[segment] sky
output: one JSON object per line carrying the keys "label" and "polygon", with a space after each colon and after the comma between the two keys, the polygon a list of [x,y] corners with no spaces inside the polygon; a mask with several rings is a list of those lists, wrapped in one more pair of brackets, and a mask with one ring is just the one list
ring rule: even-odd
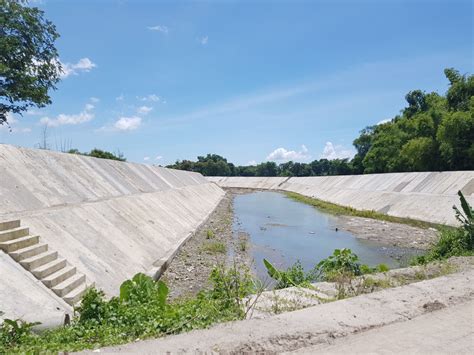
{"label": "sky", "polygon": [[45,128],[49,149],[75,148],[86,152],[94,148],[123,153],[128,161],[164,165],[210,153],[220,154],[238,166],[270,160],[280,163],[290,160],[304,162],[322,158],[332,159],[350,157],[355,153],[352,143],[362,128],[395,117],[405,105],[404,94],[415,89],[445,93],[449,84],[443,73],[444,68],[453,67],[464,73],[473,73],[473,10],[471,1],[445,0],[264,1],[128,1],[96,0],[70,1],[36,0],[29,3],[45,11],[45,16],[55,24],[61,36],[56,42],[64,72],[56,91],[51,92],[52,104],[42,109],[32,109],[20,116],[10,116],[11,130],[0,126],[0,142],[27,147],[38,147],[43,139]]}

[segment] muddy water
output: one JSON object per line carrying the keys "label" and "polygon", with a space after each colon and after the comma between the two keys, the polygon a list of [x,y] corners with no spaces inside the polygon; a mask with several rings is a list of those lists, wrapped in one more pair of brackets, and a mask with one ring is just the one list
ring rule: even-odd
{"label": "muddy water", "polygon": [[261,279],[265,279],[267,274],[262,261],[264,257],[280,268],[287,268],[299,259],[306,270],[310,269],[321,260],[332,254],[335,248],[349,248],[358,255],[361,262],[373,266],[383,263],[392,268],[400,267],[410,256],[420,252],[415,250],[386,246],[365,240],[355,238],[352,234],[342,231],[336,231],[337,217],[321,212],[313,207],[293,200],[280,193],[259,191],[235,196],[234,203],[234,233],[244,232],[249,234],[251,245],[251,252],[254,260],[257,274]]}

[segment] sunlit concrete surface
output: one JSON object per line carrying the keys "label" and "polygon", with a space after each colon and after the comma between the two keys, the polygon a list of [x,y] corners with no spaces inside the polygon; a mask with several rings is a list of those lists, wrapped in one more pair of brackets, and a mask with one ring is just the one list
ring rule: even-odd
{"label": "sunlit concrete surface", "polygon": [[262,189],[289,191],[341,205],[355,208],[361,210],[372,210],[398,217],[406,217],[434,223],[453,225],[457,224],[452,206],[459,205],[459,198],[457,192],[461,190],[469,202],[474,206],[474,171],[457,171],[455,172],[423,172],[336,176],[306,177],[208,177],[207,179],[223,187],[232,187]]}
{"label": "sunlit concrete surface", "polygon": [[[173,170],[149,165],[121,162],[42,150],[20,148],[9,145],[0,145],[0,222],[20,219],[22,226],[30,227],[30,234],[40,235],[41,240],[58,253],[80,272],[85,274],[89,283],[93,283],[109,295],[118,294],[120,283],[139,272],[153,274],[172,256],[179,247],[211,213],[225,194],[223,190],[197,173]],[[33,288],[28,277],[32,275],[21,268],[16,270],[15,285],[4,277],[9,272],[5,265],[12,267],[13,260],[1,251],[0,277],[1,281],[0,310],[17,308],[16,314],[22,314],[21,302],[13,299],[16,294],[31,294],[33,290],[43,295],[55,296],[38,281]],[[38,297],[36,302],[43,304],[42,298]]]}

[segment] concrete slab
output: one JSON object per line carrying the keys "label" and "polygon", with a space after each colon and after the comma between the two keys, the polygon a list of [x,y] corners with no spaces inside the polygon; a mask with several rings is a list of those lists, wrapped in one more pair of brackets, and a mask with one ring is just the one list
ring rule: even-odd
{"label": "concrete slab", "polygon": [[[159,270],[157,263],[162,264],[172,257],[177,249],[211,213],[225,194],[223,190],[197,173],[168,169],[154,166],[101,159],[49,151],[22,148],[0,144],[0,222],[21,219],[22,225],[30,228],[30,233],[41,236],[41,240],[85,275],[109,296],[117,294],[121,283],[138,272],[153,273]],[[29,313],[30,305],[22,306],[23,301],[11,300],[15,294],[31,294],[32,284],[25,281],[29,273],[21,268],[17,270],[15,278],[3,283],[6,268],[0,268],[1,283],[0,310],[8,309],[8,317]],[[58,298],[53,293],[51,302]]]}

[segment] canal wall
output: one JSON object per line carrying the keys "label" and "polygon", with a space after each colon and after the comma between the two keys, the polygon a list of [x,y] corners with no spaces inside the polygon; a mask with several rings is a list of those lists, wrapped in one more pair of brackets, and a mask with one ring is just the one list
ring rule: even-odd
{"label": "canal wall", "polygon": [[[41,243],[47,244],[50,250],[54,250],[72,266],[85,275],[89,284],[94,284],[108,295],[116,295],[122,282],[140,271],[152,275],[160,269],[183,243],[213,211],[225,193],[220,187],[208,181],[200,174],[147,165],[123,162],[49,151],[23,148],[0,144],[0,222],[21,220],[21,227],[29,227],[30,235],[39,235]],[[45,309],[44,313],[50,314],[52,309],[63,311],[70,308],[8,255],[0,249],[0,311],[5,312],[4,317],[21,317],[28,319],[40,315],[39,309]]]}
{"label": "canal wall", "polygon": [[452,206],[459,205],[459,198],[457,194],[459,190],[463,192],[470,204],[474,206],[474,171],[457,171],[455,172],[418,172],[336,176],[300,177],[207,177],[208,181],[213,182],[222,187],[231,187],[276,190],[295,192],[310,197],[361,210],[372,210],[393,216],[410,218],[439,224],[458,225]]}

